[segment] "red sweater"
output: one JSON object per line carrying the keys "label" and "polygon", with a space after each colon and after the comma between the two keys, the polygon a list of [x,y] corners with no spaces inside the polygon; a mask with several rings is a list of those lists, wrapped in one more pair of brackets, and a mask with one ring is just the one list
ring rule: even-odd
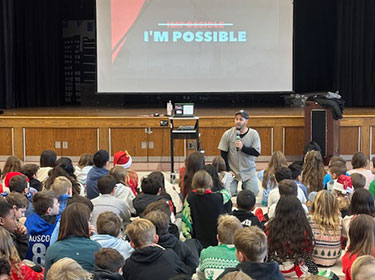
{"label": "red sweater", "polygon": [[[356,259],[359,253],[353,254],[350,258],[351,252],[346,252],[342,259],[342,267],[343,271],[345,274],[345,280],[350,280],[352,279],[351,274],[351,269],[352,265]],[[375,254],[375,248],[374,250],[374,256]]]}

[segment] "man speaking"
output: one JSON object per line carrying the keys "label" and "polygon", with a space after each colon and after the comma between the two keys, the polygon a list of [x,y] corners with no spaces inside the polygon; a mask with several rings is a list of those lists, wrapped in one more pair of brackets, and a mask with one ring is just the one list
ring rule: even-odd
{"label": "man speaking", "polygon": [[257,131],[247,127],[249,116],[247,112],[243,110],[241,110],[235,113],[235,126],[224,133],[220,141],[218,148],[221,152],[221,156],[225,159],[227,170],[233,174],[234,179],[230,187],[232,195],[236,195],[237,191],[238,181],[242,180],[242,188],[252,191],[256,197],[259,191],[256,175],[255,157],[259,157],[261,150],[261,143],[259,135]]}

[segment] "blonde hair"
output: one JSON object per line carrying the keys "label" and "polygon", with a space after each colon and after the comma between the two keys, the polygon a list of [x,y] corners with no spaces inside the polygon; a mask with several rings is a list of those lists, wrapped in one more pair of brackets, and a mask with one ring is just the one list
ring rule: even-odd
{"label": "blonde hair", "polygon": [[20,278],[21,280],[22,276],[20,274],[20,268],[21,260],[19,256],[16,248],[12,238],[10,234],[6,229],[1,226],[0,227],[0,258],[6,259],[10,264],[12,268],[17,274]]}
{"label": "blonde hair", "polygon": [[220,279],[225,280],[253,280],[253,278],[252,278],[243,272],[241,271],[236,271],[234,272],[227,273]]}
{"label": "blonde hair", "polygon": [[212,178],[210,174],[207,172],[203,170],[198,170],[194,175],[192,181],[192,186],[193,190],[196,190],[196,193],[200,195],[203,195],[207,189],[211,189],[213,184]]}
{"label": "blonde hair", "polygon": [[308,187],[310,192],[315,191],[320,191],[323,187],[323,181],[325,174],[324,166],[322,157],[320,152],[312,150],[305,155],[302,173],[302,183]]}
{"label": "blonde hair", "polygon": [[324,190],[320,190],[317,194],[314,200],[310,211],[314,222],[318,224],[323,231],[334,230],[338,230],[340,227],[340,212],[338,202],[334,195],[328,191]]}
{"label": "blonde hair", "polygon": [[116,182],[116,184],[118,183],[122,183],[123,185],[127,185],[126,182],[127,171],[126,170],[123,166],[117,165],[110,169],[109,174],[113,176],[115,178]]}
{"label": "blonde hair", "polygon": [[156,234],[156,229],[152,222],[146,219],[140,218],[138,219],[137,219],[127,226],[126,230],[126,234],[133,243],[136,248],[140,248],[154,243],[154,239]]}
{"label": "blonde hair", "polygon": [[267,190],[267,186],[269,181],[271,182],[271,186],[275,185],[274,181],[275,177],[275,170],[280,167],[288,167],[286,159],[284,155],[281,151],[277,151],[273,153],[271,158],[263,174],[262,187]]}
{"label": "blonde hair", "polygon": [[231,215],[225,214],[227,215],[223,215],[219,216],[217,230],[220,241],[222,244],[226,244],[228,245],[233,244],[234,234],[237,230],[242,229],[243,227],[241,223],[238,219],[237,217]]}
{"label": "blonde hair", "polygon": [[46,280],[79,280],[90,279],[91,275],[90,273],[83,269],[81,265],[71,258],[66,257],[59,260],[52,265],[47,274]]}
{"label": "blonde hair", "polygon": [[69,189],[72,189],[72,185],[71,181],[67,178],[63,176],[59,176],[58,178],[57,176],[50,187],[58,196],[60,195],[67,194]]}
{"label": "blonde hair", "polygon": [[260,261],[266,256],[267,250],[267,238],[264,232],[256,226],[251,226],[239,230],[235,232],[234,237],[234,243],[236,250],[241,252],[246,257],[248,261]]}
{"label": "blonde hair", "polygon": [[339,210],[346,210],[348,209],[350,205],[350,201],[348,195],[349,194],[342,194],[342,192],[337,190],[333,190],[333,194],[335,195],[338,202]]}
{"label": "blonde hair", "polygon": [[375,272],[375,257],[370,255],[365,255],[357,258],[356,259],[352,265],[351,271],[352,279],[355,280],[369,280],[373,279]]}

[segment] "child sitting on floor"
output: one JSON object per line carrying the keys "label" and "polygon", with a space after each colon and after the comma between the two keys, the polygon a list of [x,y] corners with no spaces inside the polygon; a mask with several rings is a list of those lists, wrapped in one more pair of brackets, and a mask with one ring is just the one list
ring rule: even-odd
{"label": "child sitting on floor", "polygon": [[157,245],[158,239],[155,226],[148,220],[141,218],[139,218],[126,227],[126,233],[130,240],[130,244],[135,250],[129,258],[125,262],[123,270],[123,279],[141,280],[145,279],[162,280],[168,279],[181,273],[185,274],[189,273],[183,267],[183,265],[173,250],[167,249]]}
{"label": "child sitting on floor", "polygon": [[240,222],[236,217],[229,215],[223,215],[219,217],[217,229],[218,233],[217,237],[219,244],[218,246],[211,246],[207,248],[202,250],[200,257],[200,262],[199,267],[197,270],[197,274],[199,279],[216,279],[226,268],[235,267],[238,263],[235,253],[235,248],[233,244],[233,237],[236,231],[242,229],[242,226]]}
{"label": "child sitting on floor", "polygon": [[122,280],[122,269],[125,263],[123,256],[119,252],[112,248],[102,248],[97,252],[95,254],[95,267],[93,272],[94,280]]}
{"label": "child sitting on floor", "polygon": [[185,238],[189,239],[194,238],[198,239],[204,248],[217,245],[217,219],[222,214],[226,214],[226,210],[224,206],[229,200],[230,196],[227,192],[217,193],[213,193],[211,189],[213,183],[212,178],[206,171],[202,170],[196,172],[192,181],[193,190],[186,198],[183,211],[182,224],[182,231]]}
{"label": "child sitting on floor", "polygon": [[249,190],[243,190],[238,193],[236,207],[239,210],[233,210],[230,214],[238,218],[244,227],[253,226],[257,226],[262,229],[264,228],[262,224],[261,224],[259,220],[252,212],[255,208],[256,199],[254,194]]}
{"label": "child sitting on floor", "polygon": [[228,268],[220,275],[218,279],[222,279],[227,273],[235,271],[241,271],[254,279],[271,279],[276,280],[285,278],[280,271],[277,263],[273,261],[269,262],[264,262],[267,255],[267,238],[263,231],[257,227],[253,226],[238,230],[234,235],[234,243],[236,250],[236,257],[240,263],[234,268]]}

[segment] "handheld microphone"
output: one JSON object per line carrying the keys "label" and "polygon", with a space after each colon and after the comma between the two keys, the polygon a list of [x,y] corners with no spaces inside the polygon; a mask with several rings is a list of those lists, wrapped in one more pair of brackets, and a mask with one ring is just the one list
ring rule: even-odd
{"label": "handheld microphone", "polygon": [[[236,141],[237,141],[241,140],[240,133],[241,132],[237,130],[236,133]],[[236,147],[236,150],[239,151],[239,147]]]}

